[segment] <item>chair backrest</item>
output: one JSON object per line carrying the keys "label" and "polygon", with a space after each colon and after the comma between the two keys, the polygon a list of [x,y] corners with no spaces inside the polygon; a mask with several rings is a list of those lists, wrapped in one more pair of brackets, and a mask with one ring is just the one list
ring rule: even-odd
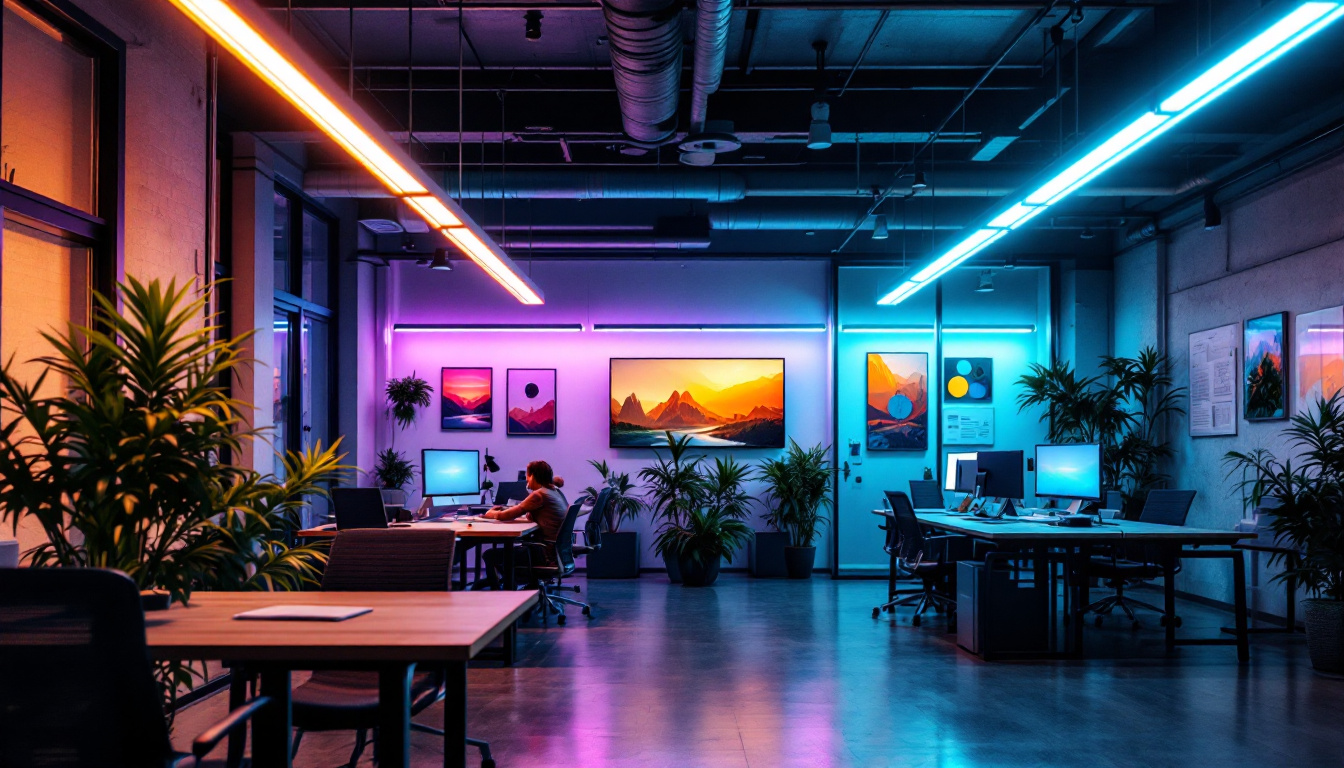
{"label": "chair backrest", "polygon": [[25,568],[0,570],[0,713],[0,766],[39,766],[57,768],[162,766],[172,754],[161,699],[154,680],[146,646],[145,623],[137,585],[121,572],[88,568]]}
{"label": "chair backrest", "polygon": [[554,543],[557,564],[561,570],[562,575],[567,575],[573,572],[575,568],[575,556],[573,550],[573,536],[577,518],[582,506],[582,499],[569,505],[567,512],[557,533],[557,537]]}
{"label": "chair backrest", "polygon": [[941,485],[935,480],[909,480],[910,495],[913,506],[918,509],[943,509],[945,504]]}
{"label": "chair backrest", "polygon": [[1196,494],[1194,490],[1150,490],[1139,518],[1139,522],[1176,526],[1183,526]]}
{"label": "chair backrest", "polygon": [[[909,498],[905,493],[898,491],[887,491],[885,493],[893,512],[892,525],[896,530],[897,539],[896,544],[897,556],[906,562],[913,563],[923,560],[925,552],[925,544],[923,531]],[[888,537],[892,536],[889,530]]]}
{"label": "chair backrest", "polygon": [[359,529],[387,528],[387,519],[380,490],[375,488],[335,488],[331,490],[333,510],[336,518],[337,529],[341,531]]}
{"label": "chair backrest", "polygon": [[605,488],[599,493],[585,526],[584,544],[590,550],[596,550],[601,548],[601,535],[606,523],[605,517],[615,492],[610,488]]}
{"label": "chair backrest", "polygon": [[404,528],[358,529],[339,532],[333,541],[322,583],[323,591],[447,591],[451,589],[451,571],[456,537],[452,530],[420,530]]}
{"label": "chair backrest", "polygon": [[1114,510],[1123,514],[1123,494],[1117,490],[1107,490],[1104,494],[1103,508]]}
{"label": "chair backrest", "polygon": [[520,502],[527,498],[529,493],[526,482],[505,481],[499,483],[495,497],[495,503],[503,505]]}

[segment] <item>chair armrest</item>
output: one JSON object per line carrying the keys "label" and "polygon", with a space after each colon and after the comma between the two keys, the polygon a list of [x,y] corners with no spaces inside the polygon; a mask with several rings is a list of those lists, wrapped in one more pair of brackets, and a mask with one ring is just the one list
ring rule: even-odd
{"label": "chair armrest", "polygon": [[214,749],[229,734],[248,720],[263,707],[270,705],[271,701],[269,697],[261,696],[250,701],[229,713],[226,717],[197,736],[192,745],[192,753],[198,761]]}

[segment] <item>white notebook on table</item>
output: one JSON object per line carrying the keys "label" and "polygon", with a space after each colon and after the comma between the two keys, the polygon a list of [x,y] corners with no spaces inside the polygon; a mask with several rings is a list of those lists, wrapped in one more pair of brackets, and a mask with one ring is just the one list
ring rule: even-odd
{"label": "white notebook on table", "polygon": [[239,620],[291,620],[314,621],[342,621],[353,617],[372,612],[372,607],[325,605],[275,605],[235,614],[233,618]]}

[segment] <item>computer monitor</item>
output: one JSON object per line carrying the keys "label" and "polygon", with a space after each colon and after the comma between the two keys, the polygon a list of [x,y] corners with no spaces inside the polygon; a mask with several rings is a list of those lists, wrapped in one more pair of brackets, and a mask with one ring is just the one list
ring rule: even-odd
{"label": "computer monitor", "polygon": [[1014,451],[980,451],[977,456],[977,470],[986,474],[985,484],[981,489],[982,495],[1006,500],[1000,514],[1016,515],[1012,500],[1022,499],[1025,495],[1023,479],[1024,465],[1024,455],[1022,450]]}
{"label": "computer monitor", "polygon": [[957,463],[962,460],[969,460],[974,461],[978,455],[974,452],[966,452],[962,453],[947,453],[946,471],[944,482],[944,491],[953,492],[957,490]]}
{"label": "computer monitor", "polygon": [[976,480],[977,474],[977,461],[973,459],[962,459],[957,461],[955,473],[956,480],[953,490],[962,493],[974,493],[978,490]]}
{"label": "computer monitor", "polygon": [[455,496],[474,495],[480,493],[480,456],[477,450],[422,449],[422,469],[423,495],[428,497],[439,496]]}
{"label": "computer monitor", "polygon": [[1102,499],[1102,445],[1089,443],[1065,445],[1037,445],[1035,463],[1035,492],[1038,497],[1049,497],[1075,500],[1070,509],[1078,507],[1081,501],[1096,501]]}

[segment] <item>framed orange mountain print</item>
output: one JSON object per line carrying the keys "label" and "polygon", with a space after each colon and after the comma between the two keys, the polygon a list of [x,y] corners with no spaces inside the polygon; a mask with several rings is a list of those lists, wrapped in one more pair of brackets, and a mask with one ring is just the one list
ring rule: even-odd
{"label": "framed orange mountain print", "polygon": [[665,444],[665,433],[690,436],[692,445],[707,448],[783,448],[785,444],[784,379],[784,359],[692,358],[670,358],[650,359],[613,358],[610,362],[610,447],[655,447]]}
{"label": "framed orange mountain print", "polygon": [[927,353],[868,353],[867,358],[867,446],[869,450],[898,450],[927,451],[929,418],[928,359]]}

